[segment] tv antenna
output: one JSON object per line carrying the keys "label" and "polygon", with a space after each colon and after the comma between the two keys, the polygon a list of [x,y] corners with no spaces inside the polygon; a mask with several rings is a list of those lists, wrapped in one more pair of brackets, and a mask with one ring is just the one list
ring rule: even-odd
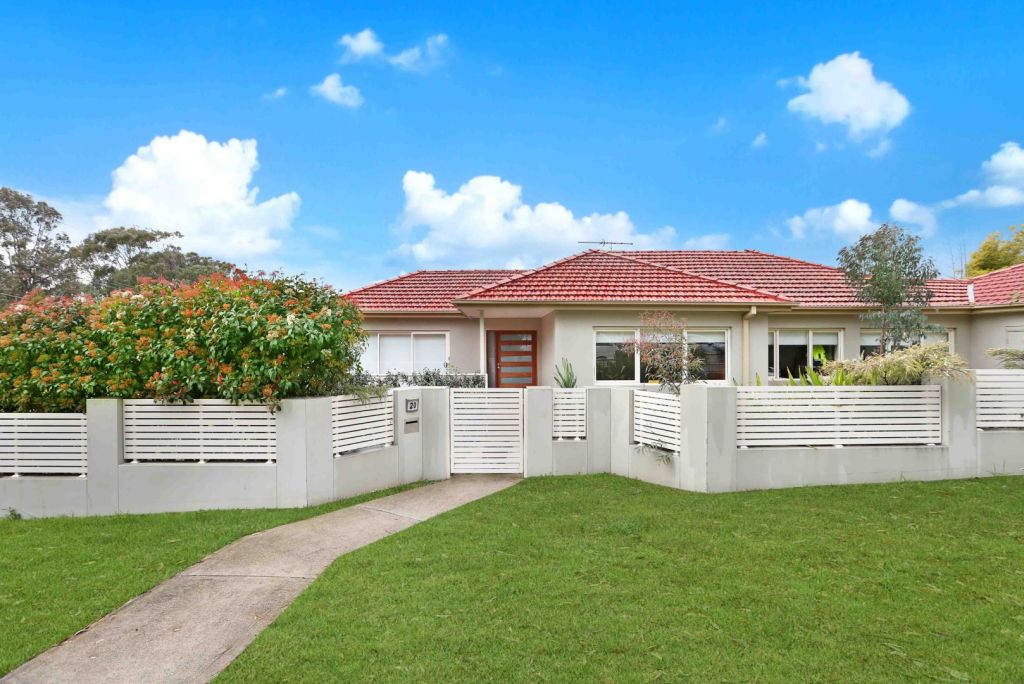
{"label": "tv antenna", "polygon": [[599,245],[603,248],[611,247],[613,250],[615,246],[631,246],[635,243],[629,242],[617,242],[605,240],[599,241],[579,241],[578,244],[590,244]]}

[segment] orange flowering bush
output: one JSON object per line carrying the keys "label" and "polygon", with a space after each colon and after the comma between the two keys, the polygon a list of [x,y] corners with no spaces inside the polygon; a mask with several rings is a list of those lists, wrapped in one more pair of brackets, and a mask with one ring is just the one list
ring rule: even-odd
{"label": "orange flowering bush", "polygon": [[292,277],[250,277],[239,271],[228,276],[212,275],[186,285],[155,281],[145,282],[133,291],[118,291],[98,300],[85,297],[56,299],[32,293],[0,314],[0,411],[80,411],[89,397],[149,398],[184,402],[200,398],[223,398],[238,402],[253,401],[275,406],[285,397],[327,395],[358,370],[358,360],[364,337],[357,307],[324,285]]}

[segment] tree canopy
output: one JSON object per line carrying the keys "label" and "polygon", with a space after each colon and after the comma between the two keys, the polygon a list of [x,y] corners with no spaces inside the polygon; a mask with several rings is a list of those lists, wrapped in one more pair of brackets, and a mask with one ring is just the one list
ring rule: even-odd
{"label": "tree canopy", "polygon": [[940,274],[931,259],[924,256],[919,238],[894,225],[883,224],[873,232],[863,236],[855,244],[841,249],[839,253],[839,264],[857,299],[873,308],[861,316],[862,320],[879,329],[881,354],[918,343],[926,332],[934,329],[921,310],[930,303],[933,294],[926,284]]}
{"label": "tree canopy", "polygon": [[1006,239],[1002,239],[1002,232],[997,230],[987,236],[975,251],[970,255],[967,266],[967,276],[973,277],[1018,264],[1024,263],[1024,225],[1010,227],[1010,236]]}
{"label": "tree canopy", "polygon": [[83,293],[103,295],[116,290],[134,287],[141,278],[164,279],[173,282],[192,282],[204,275],[230,272],[231,264],[191,252],[185,252],[166,241],[181,237],[181,233],[136,227],[114,227],[91,234],[79,244],[73,246],[67,234],[59,230],[63,219],[59,211],[44,202],[34,200],[32,196],[3,186],[0,190],[0,303],[13,302],[33,291],[55,296]]}

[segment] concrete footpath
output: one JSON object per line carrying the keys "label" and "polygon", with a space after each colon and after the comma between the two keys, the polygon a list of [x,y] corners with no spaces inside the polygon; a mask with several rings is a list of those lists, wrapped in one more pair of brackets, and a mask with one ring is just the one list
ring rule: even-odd
{"label": "concrete footpath", "polygon": [[337,557],[439,514],[511,486],[519,480],[515,476],[481,475],[461,476],[251,535],[231,544],[137,598],[4,677],[2,682],[74,682],[78,684],[120,682],[207,682],[223,669],[267,626]]}

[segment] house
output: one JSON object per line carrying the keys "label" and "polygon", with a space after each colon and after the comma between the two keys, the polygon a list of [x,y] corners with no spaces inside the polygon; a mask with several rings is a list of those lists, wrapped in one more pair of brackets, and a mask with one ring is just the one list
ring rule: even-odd
{"label": "house", "polygon": [[[639,360],[626,352],[623,345],[635,336],[642,311],[670,310],[687,322],[687,339],[705,359],[707,381],[747,383],[782,379],[824,359],[855,358],[878,349],[878,334],[859,319],[864,310],[837,268],[757,251],[617,251],[589,250],[531,270],[448,270],[418,271],[349,292],[364,313],[370,337],[362,364],[370,372],[423,370],[451,364],[461,372],[487,373],[489,386],[508,387],[554,384],[554,369],[563,357],[571,363],[581,385],[635,385],[645,380]],[[934,295],[926,314],[946,331],[928,335],[929,341],[946,341],[976,369],[996,366],[984,351],[995,346],[1024,347],[1024,264],[970,279],[938,279],[929,283]]]}

